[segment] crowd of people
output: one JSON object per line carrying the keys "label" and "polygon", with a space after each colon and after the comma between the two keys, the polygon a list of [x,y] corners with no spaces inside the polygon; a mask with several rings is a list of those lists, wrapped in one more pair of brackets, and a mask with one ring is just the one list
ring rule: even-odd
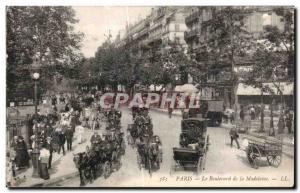
{"label": "crowd of people", "polygon": [[95,95],[87,94],[78,95],[66,93],[62,93],[60,94],[53,94],[48,96],[45,103],[50,104],[46,111],[42,112],[39,108],[37,113],[29,120],[30,136],[26,144],[24,137],[20,135],[18,136],[14,136],[10,146],[10,150],[7,156],[9,157],[8,168],[11,174],[13,180],[8,181],[16,181],[18,178],[16,174],[21,170],[31,167],[33,164],[32,152],[38,152],[38,172],[40,177],[45,180],[50,178],[48,170],[52,168],[52,158],[54,153],[65,155],[67,151],[72,151],[73,149],[74,133],[77,132],[77,138],[79,143],[84,143],[84,132],[85,128],[93,129],[93,130],[101,128],[100,120],[101,122],[100,116],[96,116],[93,118],[89,116],[86,109],[90,107],[96,108],[94,103]]}
{"label": "crowd of people", "polygon": [[[239,113],[239,117],[242,123],[246,130],[249,130],[251,126],[251,121],[258,120],[260,119],[261,115],[261,113],[264,113],[259,106],[255,105],[251,105],[249,108],[249,106],[247,107],[241,106],[241,109]],[[279,111],[277,126],[279,135],[280,134],[285,132],[283,131],[287,128],[288,133],[290,134],[294,131],[292,131],[293,119],[293,115],[289,109],[285,109],[287,110],[283,110]],[[273,117],[275,117],[275,113],[274,112]]]}

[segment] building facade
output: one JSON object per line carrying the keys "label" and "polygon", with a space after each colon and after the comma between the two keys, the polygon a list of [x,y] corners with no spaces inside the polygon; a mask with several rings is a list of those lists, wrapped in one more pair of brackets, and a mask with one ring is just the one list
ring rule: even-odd
{"label": "building facade", "polygon": [[[206,21],[208,21],[214,17],[214,10],[222,9],[222,7],[208,7],[202,6],[200,7],[187,7],[188,16],[185,18],[185,22],[188,28],[184,36],[186,42],[188,46],[188,53],[191,58],[195,60],[203,66],[204,75],[200,85],[201,96],[212,99],[223,99],[226,107],[229,108],[233,108],[235,97],[234,86],[231,80],[232,66],[224,64],[221,62],[212,68],[209,67],[211,62],[207,60],[205,43],[211,35],[204,27]],[[284,30],[284,24],[280,16],[276,15],[269,7],[246,7],[245,13],[246,15],[244,23],[245,29],[255,38],[259,39],[266,26],[276,26],[280,31]],[[249,57],[245,56],[244,58],[238,58],[235,65],[234,71],[239,74],[239,69],[250,68],[253,63]]]}

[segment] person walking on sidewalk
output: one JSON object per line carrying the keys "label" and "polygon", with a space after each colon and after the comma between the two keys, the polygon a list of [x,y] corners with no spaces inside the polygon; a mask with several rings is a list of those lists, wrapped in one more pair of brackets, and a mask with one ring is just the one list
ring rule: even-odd
{"label": "person walking on sidewalk", "polygon": [[240,118],[243,123],[244,121],[245,114],[244,111],[243,106],[241,106],[240,114]]}
{"label": "person walking on sidewalk", "polygon": [[66,131],[66,135],[67,145],[67,149],[68,151],[72,151],[72,144],[73,134],[73,130],[71,128],[67,128]]}
{"label": "person walking on sidewalk", "polygon": [[58,134],[59,146],[58,153],[59,155],[62,148],[63,154],[64,156],[65,154],[65,150],[64,146],[66,139],[65,132],[62,128],[58,128]]}
{"label": "person walking on sidewalk", "polygon": [[280,114],[277,126],[278,126],[278,133],[280,133],[280,134],[284,132],[284,130],[285,126],[283,113],[281,111],[281,114]]}
{"label": "person walking on sidewalk", "polygon": [[236,126],[233,126],[230,131],[229,134],[230,134],[231,144],[231,148],[233,144],[233,141],[235,141],[238,149],[240,149],[240,146],[238,140],[239,136],[237,131]]}
{"label": "person walking on sidewalk", "polygon": [[78,127],[77,125],[75,130],[77,131],[78,135],[78,143],[80,144],[84,142],[84,138],[83,135],[84,137],[84,132],[85,128],[81,125],[78,125]]}
{"label": "person walking on sidewalk", "polygon": [[39,167],[40,165],[40,177],[45,180],[48,180],[50,177],[48,171],[48,166],[50,154],[49,150],[45,147],[48,146],[44,143],[42,146],[42,149],[40,150],[39,163],[40,161]]}
{"label": "person walking on sidewalk", "polygon": [[46,147],[49,151],[50,155],[49,154],[48,169],[51,169],[52,161],[53,149],[54,151],[53,146],[53,144],[51,138],[52,137],[47,137]]}
{"label": "person walking on sidewalk", "polygon": [[288,130],[288,133],[291,134],[292,132],[292,126],[293,120],[293,116],[288,109],[287,112],[285,120],[286,126]]}

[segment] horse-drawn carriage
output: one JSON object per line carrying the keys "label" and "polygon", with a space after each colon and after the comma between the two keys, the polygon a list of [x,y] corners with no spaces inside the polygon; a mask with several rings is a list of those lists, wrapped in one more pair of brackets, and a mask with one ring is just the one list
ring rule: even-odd
{"label": "horse-drawn carriage", "polygon": [[259,168],[259,164],[262,160],[261,161],[262,157],[266,157],[268,164],[274,167],[278,167],[280,165],[282,158],[282,140],[277,139],[277,138],[267,136],[247,136],[248,144],[246,151],[247,158],[250,164],[253,168],[257,169]]}
{"label": "horse-drawn carriage", "polygon": [[160,169],[160,165],[162,162],[162,145],[159,136],[155,135],[156,136],[149,136],[149,138],[141,138],[144,140],[139,141],[137,144],[137,160],[139,169],[143,168],[147,169],[151,177],[153,170],[157,170]]}
{"label": "horse-drawn carriage", "polygon": [[196,168],[196,173],[199,174],[205,169],[206,155],[208,151],[209,141],[209,135],[207,135],[207,119],[189,118],[191,119],[186,119],[182,120],[181,129],[182,132],[180,136],[180,147],[173,148],[173,156],[175,163],[171,168],[170,174],[180,169],[187,170],[195,170]]}
{"label": "horse-drawn carriage", "polygon": [[133,148],[136,144],[137,143],[142,140],[144,140],[140,138],[148,138],[153,136],[153,128],[152,124],[146,123],[142,121],[144,120],[136,120],[134,124],[129,124],[127,130],[128,134],[127,139],[129,145],[132,145]]}
{"label": "horse-drawn carriage", "polygon": [[111,110],[106,112],[105,115],[105,116],[107,119],[107,127],[106,129],[108,130],[112,128],[117,129],[121,129],[121,117],[122,115],[120,111],[116,111],[115,109],[111,109]]}
{"label": "horse-drawn carriage", "polygon": [[98,177],[103,176],[105,179],[109,177],[112,172],[120,169],[121,165],[121,155],[123,155],[125,151],[124,143],[119,137],[123,137],[121,133],[117,135],[110,132],[103,135],[105,139],[100,141],[95,140],[92,145],[91,149],[86,152],[75,154],[73,160],[80,173],[80,177],[81,185],[84,185],[86,180],[92,181]]}

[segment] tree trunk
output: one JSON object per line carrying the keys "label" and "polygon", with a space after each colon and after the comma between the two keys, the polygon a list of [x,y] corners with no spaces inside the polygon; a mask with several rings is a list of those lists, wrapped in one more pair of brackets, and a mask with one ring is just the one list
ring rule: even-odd
{"label": "tree trunk", "polygon": [[274,95],[272,95],[272,102],[270,106],[271,107],[270,112],[270,126],[269,135],[271,136],[275,136],[274,126],[273,117],[273,110],[275,102],[274,99]]}
{"label": "tree trunk", "polygon": [[263,96],[263,88],[261,88],[261,124],[259,132],[264,132],[264,111]]}

